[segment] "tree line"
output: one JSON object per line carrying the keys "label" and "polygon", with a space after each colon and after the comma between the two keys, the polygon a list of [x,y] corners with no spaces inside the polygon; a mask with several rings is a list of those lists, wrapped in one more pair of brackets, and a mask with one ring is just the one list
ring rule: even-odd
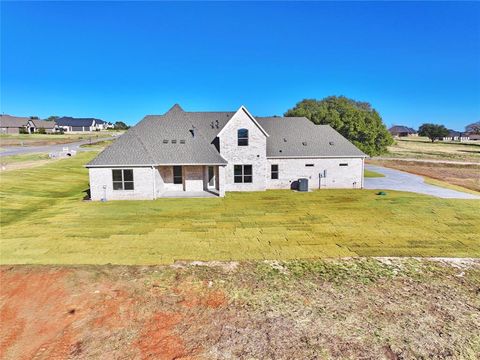
{"label": "tree line", "polygon": [[[314,99],[305,99],[299,102],[292,108],[285,112],[284,116],[289,117],[305,117],[316,124],[324,124],[329,125],[350,141],[361,150],[365,153],[371,156],[376,156],[386,152],[388,146],[393,144],[394,140],[384,123],[380,115],[369,103],[357,101],[343,96],[330,96],[320,100]],[[449,135],[449,130],[443,125],[437,124],[425,123],[419,127],[419,135],[428,137],[433,142],[441,138]],[[466,130],[471,133],[480,134],[480,123],[470,124],[471,129]]]}

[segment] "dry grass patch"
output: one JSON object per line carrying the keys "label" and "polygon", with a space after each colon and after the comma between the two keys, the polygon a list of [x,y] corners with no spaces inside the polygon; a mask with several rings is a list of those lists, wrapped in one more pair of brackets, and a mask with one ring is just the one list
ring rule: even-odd
{"label": "dry grass patch", "polygon": [[395,139],[395,144],[388,148],[389,152],[388,157],[390,157],[424,159],[435,159],[450,160],[480,162],[480,142],[476,142],[472,141],[468,142],[449,142],[437,141],[433,143],[428,138],[418,137],[413,137],[411,138],[405,138]]}
{"label": "dry grass patch", "polygon": [[95,140],[107,137],[111,137],[116,132],[89,132],[91,133],[73,134],[16,134],[14,135],[0,134],[0,147],[27,146],[38,146],[62,144],[84,140],[88,140],[90,139]]}

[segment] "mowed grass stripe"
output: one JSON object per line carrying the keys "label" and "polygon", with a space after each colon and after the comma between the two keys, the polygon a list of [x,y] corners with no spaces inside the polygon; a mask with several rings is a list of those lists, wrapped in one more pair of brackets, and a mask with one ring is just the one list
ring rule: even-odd
{"label": "mowed grass stripe", "polygon": [[159,199],[155,201],[112,201],[104,203],[82,201],[88,186],[88,172],[83,166],[95,153],[81,153],[77,157],[26,170],[17,170],[2,174],[0,195],[1,203],[1,263],[86,264],[147,264],[170,263],[176,260],[214,260],[287,259],[356,256],[480,256],[480,201],[440,199],[416,194],[388,191],[387,196],[377,196],[373,190],[324,190],[301,194],[289,191],[274,191],[243,193],[228,193],[225,198],[189,199]]}

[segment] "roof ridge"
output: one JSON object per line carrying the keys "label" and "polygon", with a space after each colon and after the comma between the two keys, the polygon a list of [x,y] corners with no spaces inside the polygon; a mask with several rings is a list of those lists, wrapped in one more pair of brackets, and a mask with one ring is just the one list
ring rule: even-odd
{"label": "roof ridge", "polygon": [[142,147],[143,148],[150,159],[153,165],[154,162],[155,164],[155,160],[154,158],[142,140],[140,136],[138,136],[136,126],[138,126],[144,119],[145,121],[145,116],[140,122],[130,129],[135,138],[138,140]]}

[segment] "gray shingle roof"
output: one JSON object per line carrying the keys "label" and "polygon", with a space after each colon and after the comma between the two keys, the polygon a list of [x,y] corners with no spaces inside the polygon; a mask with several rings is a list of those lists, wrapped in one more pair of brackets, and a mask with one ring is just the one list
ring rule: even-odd
{"label": "gray shingle roof", "polygon": [[364,157],[366,155],[340,134],[328,125],[316,125],[304,117],[256,117],[257,120],[270,136],[267,140],[267,157]]}
{"label": "gray shingle roof", "polygon": [[18,128],[26,126],[28,124],[29,118],[27,117],[19,117],[8,115],[0,115],[0,127],[5,128]]}
{"label": "gray shingle roof", "polygon": [[[129,130],[86,166],[163,165],[186,164],[227,164],[214,145],[215,138],[236,112],[186,112],[176,105],[164,115],[148,115],[140,122]],[[261,127],[270,135],[267,139],[267,157],[291,156],[312,157],[320,156],[331,157],[362,157],[366,155],[328,125],[315,125],[305,118],[255,117]]]}
{"label": "gray shingle roof", "polygon": [[53,129],[55,126],[56,125],[54,121],[48,121],[44,120],[32,119],[31,121],[35,126],[38,130],[40,128],[49,129]]}
{"label": "gray shingle roof", "polygon": [[98,121],[98,119],[92,118],[81,118],[65,117],[61,117],[56,120],[57,125],[62,126],[82,127],[86,127],[93,126],[93,121]]}
{"label": "gray shingle roof", "polygon": [[[142,165],[207,164],[227,164],[226,160],[220,155],[213,144],[206,137],[201,128],[208,128],[201,122],[207,118],[203,116],[193,116],[180,110],[173,109],[164,115],[148,115],[140,122],[129,130],[86,166],[125,165]],[[216,118],[218,113],[212,113]],[[214,126],[215,130],[219,130]]]}

